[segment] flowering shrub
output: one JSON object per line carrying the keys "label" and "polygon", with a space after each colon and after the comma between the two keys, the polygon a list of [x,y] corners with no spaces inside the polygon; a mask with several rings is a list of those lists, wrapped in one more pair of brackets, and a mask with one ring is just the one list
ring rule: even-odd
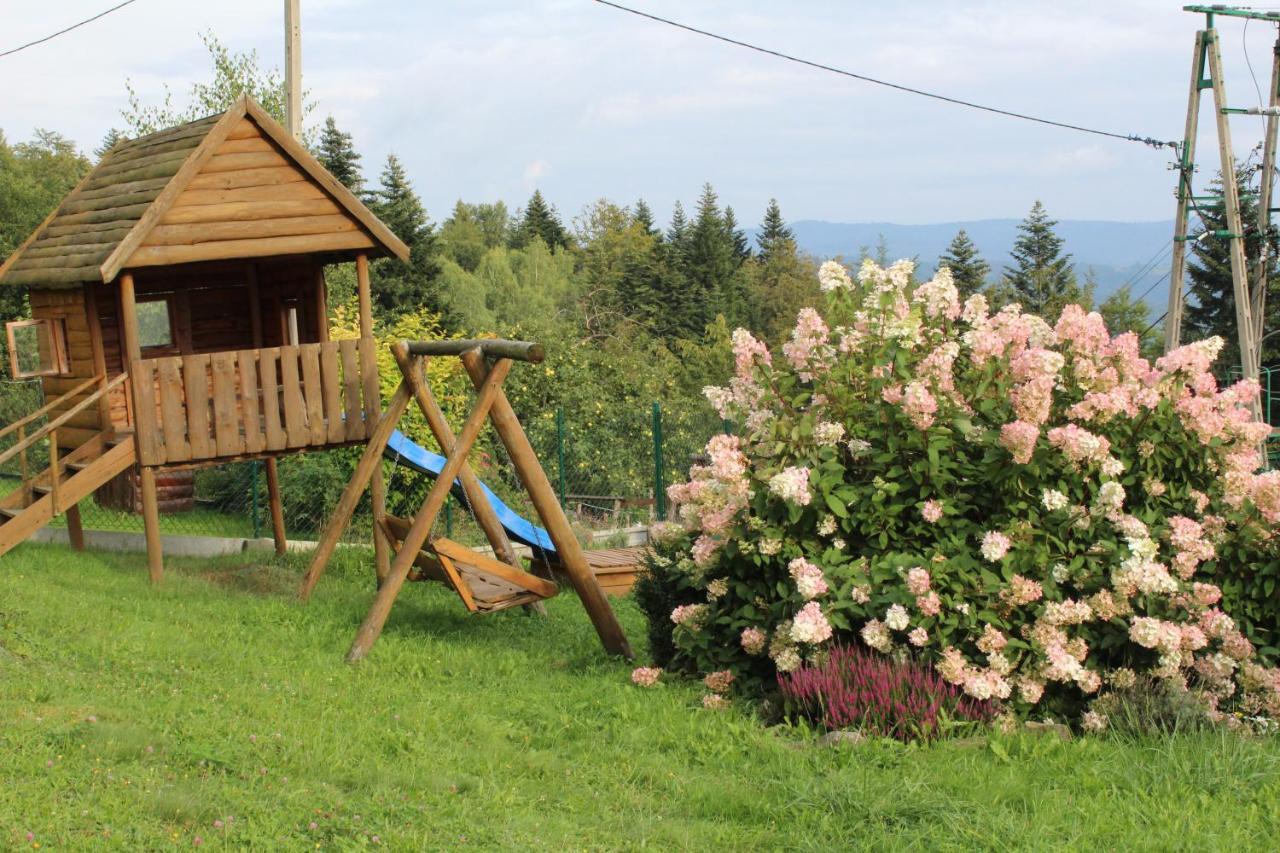
{"label": "flowering shrub", "polygon": [[[687,532],[658,546],[651,567],[680,606],[667,614],[678,665],[704,672],[729,669],[759,685],[821,659],[834,638],[897,656],[916,655],[934,664],[942,678],[976,700],[994,699],[1019,712],[1062,713],[1080,720],[1090,701],[1145,674],[1202,694],[1211,715],[1229,703],[1251,712],[1280,713],[1279,674],[1261,663],[1250,640],[1224,608],[1217,574],[1248,572],[1251,548],[1272,547],[1270,529],[1280,518],[1280,473],[1257,473],[1266,425],[1254,422],[1247,407],[1259,393],[1253,382],[1220,389],[1209,370],[1222,342],[1217,338],[1184,346],[1151,363],[1140,357],[1136,335],[1109,336],[1100,316],[1069,305],[1054,326],[1011,305],[993,314],[980,294],[961,305],[947,269],[915,287],[909,261],[883,269],[868,260],[854,280],[834,261],[821,268],[825,310],[804,309],[779,358],[743,329],[734,333],[735,371],[727,386],[705,389],[720,414],[741,425],[738,436],[718,436],[707,445],[708,464],[692,467],[689,482],[670,487]],[[1232,542],[1232,564],[1220,569],[1218,547]]]}
{"label": "flowering shrub", "polygon": [[817,665],[806,665],[779,675],[779,684],[784,697],[795,712],[829,729],[857,728],[863,733],[896,738],[903,741],[934,739],[946,720],[990,722],[996,715],[995,703],[969,698],[958,688],[947,683],[927,666],[912,662],[896,662],[887,657],[848,646],[837,646]]}

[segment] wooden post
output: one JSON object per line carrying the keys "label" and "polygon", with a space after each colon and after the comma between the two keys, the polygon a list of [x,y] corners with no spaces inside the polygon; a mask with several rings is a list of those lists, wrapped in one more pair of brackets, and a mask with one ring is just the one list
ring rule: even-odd
{"label": "wooden post", "polygon": [[[1218,35],[1216,30],[1207,30],[1207,51],[1213,88],[1222,178],[1224,207],[1227,229],[1230,233],[1228,241],[1243,379],[1257,381],[1259,373],[1259,354],[1255,342],[1245,249],[1244,224],[1240,213],[1239,190],[1235,175],[1235,159],[1231,138],[1227,109],[1229,105],[1226,98]],[[1256,420],[1260,418],[1260,406],[1256,398],[1251,407]]]}
{"label": "wooden post", "polygon": [[277,555],[285,555],[287,548],[287,537],[283,512],[278,470],[278,463],[276,457],[267,457],[264,462],[264,467],[266,478],[269,508],[274,544],[274,550]]}
{"label": "wooden post", "polygon": [[17,432],[17,439],[18,445],[22,448],[19,453],[20,477],[24,490],[29,486],[29,470],[27,454],[24,444],[25,444],[26,432],[25,425],[19,425]]}
{"label": "wooden post", "polygon": [[309,598],[354,510],[359,498],[380,464],[381,455],[392,433],[408,406],[411,394],[406,383],[402,382],[367,443],[361,458],[338,503],[328,521],[312,557],[310,565],[299,590],[299,598],[304,601]]}
{"label": "wooden post", "polygon": [[[276,457],[269,457],[264,460],[264,466],[267,485],[269,512],[271,521],[275,554],[284,555],[287,549],[287,536],[284,520],[279,482],[278,463]],[[249,298],[249,306],[254,348],[261,349],[263,345],[263,331],[261,309],[261,295],[256,264],[249,262],[246,274]]]}
{"label": "wooden post", "polygon": [[[595,576],[590,568],[553,489],[505,395],[499,388],[491,410],[491,416],[495,429],[506,448],[543,524],[555,545],[560,563],[567,573],[596,629],[606,652],[630,659],[634,657],[626,637]],[[490,371],[477,351],[461,355],[462,361],[476,388],[485,383]]]}
{"label": "wooden post", "polygon": [[296,139],[301,135],[302,126],[301,59],[300,8],[299,0],[284,0],[285,20],[285,65],[286,87],[286,130]]}
{"label": "wooden post", "polygon": [[50,490],[52,506],[52,515],[60,514],[60,490],[58,434],[56,429],[49,433],[50,446],[49,453],[49,462]]}
{"label": "wooden post", "polygon": [[1201,80],[1205,70],[1205,34],[1202,30],[1196,35],[1188,100],[1188,108],[1182,146],[1179,150],[1177,200],[1175,227],[1171,257],[1168,304],[1165,322],[1165,353],[1179,347],[1184,300],[1183,295],[1187,233],[1191,199],[1193,193],[1194,159],[1200,104]]}
{"label": "wooden post", "polygon": [[405,535],[385,583],[380,587],[369,612],[359,630],[347,656],[348,663],[363,659],[380,635],[393,603],[428,536],[458,474],[483,425],[487,421],[494,402],[501,397],[501,385],[512,365],[511,360],[503,359],[496,363],[485,378],[476,383],[479,390],[475,406],[463,426],[454,445],[446,449],[447,461]]}
{"label": "wooden post", "polygon": [[[374,521],[374,539],[376,582],[380,588],[390,573],[390,545],[381,526],[386,514],[386,491],[382,468],[380,464],[374,468],[370,487],[372,510]],[[373,339],[374,335],[368,257],[364,252],[356,256],[360,334],[362,338]],[[369,369],[362,361],[361,371]]]}
{"label": "wooden post", "polygon": [[1271,209],[1277,149],[1277,132],[1280,127],[1280,121],[1274,112],[1280,105],[1280,36],[1273,45],[1273,64],[1269,91],[1268,106],[1273,112],[1266,117],[1259,195],[1257,207],[1258,220],[1257,225],[1260,247],[1254,277],[1251,308],[1254,323],[1253,338],[1260,350],[1264,330],[1266,300],[1271,262],[1269,255],[1269,235],[1272,218]]}
{"label": "wooden post", "polygon": [[85,547],[84,531],[80,512],[78,504],[74,504],[66,509],[67,526],[70,545],[75,551],[83,551]]}
{"label": "wooden post", "polygon": [[[421,361],[409,355],[407,343],[402,341],[392,345],[392,352],[439,446],[443,449],[450,448],[456,443],[452,430],[425,380]],[[513,567],[522,568],[520,560],[503,527],[470,465],[464,461],[459,476],[468,503],[497,558]],[[543,615],[547,612],[541,601],[525,606],[533,612]]]}
{"label": "wooden post", "polygon": [[[152,582],[159,582],[163,575],[163,558],[159,524],[159,510],[154,468],[141,465],[139,479],[146,536],[149,575]],[[119,277],[120,287],[123,348],[128,367],[141,359],[133,275],[125,272]],[[135,443],[141,430],[154,428],[155,411],[145,411],[139,403],[139,395],[134,376],[130,380],[132,391]]]}

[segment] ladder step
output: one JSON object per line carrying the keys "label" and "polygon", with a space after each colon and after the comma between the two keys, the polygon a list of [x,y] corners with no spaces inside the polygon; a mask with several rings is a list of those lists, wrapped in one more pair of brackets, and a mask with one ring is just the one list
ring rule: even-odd
{"label": "ladder step", "polygon": [[78,472],[83,470],[91,465],[93,460],[83,460],[81,461],[67,462],[64,467],[68,470]]}
{"label": "ladder step", "polygon": [[[0,519],[6,520],[14,518],[21,512],[21,509],[0,508]],[[4,523],[0,520],[0,524]]]}

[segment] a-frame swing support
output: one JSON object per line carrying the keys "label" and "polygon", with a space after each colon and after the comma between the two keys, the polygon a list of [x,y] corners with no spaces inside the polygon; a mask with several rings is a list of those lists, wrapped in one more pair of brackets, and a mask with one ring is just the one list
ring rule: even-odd
{"label": "a-frame swing support", "polygon": [[[395,531],[401,544],[348,653],[348,662],[364,658],[381,632],[400,589],[410,576],[455,480],[460,482],[497,559],[519,570],[520,562],[466,458],[486,422],[491,422],[556,549],[560,563],[583,604],[607,652],[630,659],[633,655],[620,625],[584,555],[550,483],[501,387],[514,361],[542,362],[542,347],[528,342],[489,340],[399,342],[391,348],[404,379],[383,414],[317,546],[300,589],[300,598],[308,599],[381,460],[387,442],[411,400],[417,403],[448,460],[407,529]],[[477,391],[476,404],[455,437],[424,378],[423,359],[435,356],[459,356]],[[389,529],[388,517],[375,518],[376,529]]]}
{"label": "a-frame swing support", "polygon": [[[1244,378],[1256,380],[1259,376],[1267,284],[1271,265],[1265,237],[1270,228],[1272,192],[1280,114],[1280,37],[1275,43],[1267,107],[1238,108],[1227,105],[1219,37],[1214,21],[1216,15],[1280,23],[1279,13],[1221,6],[1185,6],[1184,10],[1206,15],[1205,29],[1196,32],[1184,135],[1175,167],[1178,174],[1177,203],[1169,285],[1169,298],[1165,324],[1165,351],[1172,350],[1181,344],[1187,243],[1196,238],[1188,237],[1189,217],[1198,200],[1194,193],[1195,152],[1202,90],[1212,89],[1216,131],[1223,188],[1222,202],[1227,228],[1203,237],[1228,240],[1242,374]],[[1257,114],[1266,116],[1257,223],[1248,223],[1262,235],[1260,256],[1251,265],[1246,256],[1246,229],[1241,210],[1229,120],[1232,114]]]}

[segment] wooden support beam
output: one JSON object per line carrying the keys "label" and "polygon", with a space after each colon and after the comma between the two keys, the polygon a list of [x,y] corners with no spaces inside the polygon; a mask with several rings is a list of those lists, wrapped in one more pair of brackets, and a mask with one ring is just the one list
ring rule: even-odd
{"label": "wooden support beam", "polygon": [[[607,652],[632,660],[634,656],[624,632],[587,562],[581,547],[569,524],[557,497],[512,407],[499,388],[491,412],[494,427],[506,448],[543,524],[555,545],[560,562],[579,596]],[[486,384],[491,373],[479,351],[470,351],[460,357],[474,385],[480,387]]]}
{"label": "wooden support beam", "polygon": [[[392,352],[437,443],[442,449],[452,447],[456,442],[452,431],[425,379],[422,361],[409,354],[407,342],[401,341],[392,346]],[[471,466],[464,460],[459,476],[469,506],[497,558],[513,567],[522,568],[520,560]],[[538,602],[529,608],[540,615],[546,615],[545,606]]]}
{"label": "wooden support beam", "polygon": [[485,357],[490,359],[505,358],[537,364],[545,359],[545,350],[540,344],[532,342],[495,339],[459,339],[429,341],[403,342],[412,356],[459,356],[465,352],[478,349]]}
{"label": "wooden support beam", "polygon": [[1200,105],[1200,82],[1205,66],[1205,33],[1198,31],[1195,42],[1188,99],[1188,106],[1182,147],[1177,153],[1179,157],[1178,168],[1177,207],[1175,217],[1175,229],[1172,249],[1168,304],[1165,321],[1165,353],[1180,346],[1181,327],[1184,304],[1183,294],[1189,211],[1193,194],[1194,160]]}
{"label": "wooden support beam", "polygon": [[276,457],[271,457],[264,460],[269,507],[274,545],[274,550],[277,555],[285,555],[287,548],[287,536],[283,512],[281,492],[279,480],[278,463]]}
{"label": "wooden support beam", "polygon": [[446,450],[447,461],[415,517],[392,564],[390,574],[379,590],[369,612],[359,630],[347,656],[347,662],[356,662],[365,657],[380,635],[395,599],[408,576],[418,553],[426,542],[436,519],[463,464],[482,427],[488,419],[495,400],[501,397],[501,384],[513,366],[510,360],[502,359],[492,367],[485,378],[476,383],[478,390],[475,406],[464,424],[455,444]]}
{"label": "wooden support beam", "polygon": [[358,501],[375,472],[380,469],[381,455],[391,435],[407,408],[411,397],[407,384],[402,382],[367,443],[361,458],[339,501],[326,525],[299,590],[299,598],[304,601],[309,598],[354,511]]}
{"label": "wooden support beam", "polygon": [[81,515],[78,503],[68,507],[65,512],[70,546],[77,551],[83,551],[85,547],[85,540]]}
{"label": "wooden support beam", "polygon": [[[157,583],[163,578],[163,557],[159,523],[159,509],[154,469],[145,465],[140,467],[139,481],[146,537],[149,575],[152,583]],[[131,273],[123,273],[119,278],[122,318],[123,347],[126,357],[126,365],[142,361],[136,307],[134,278]],[[131,378],[135,437],[135,443],[140,449],[143,445],[141,431],[153,429],[155,425],[155,409],[141,406],[138,384]]]}
{"label": "wooden support beam", "polygon": [[[373,470],[370,489],[372,514],[375,522],[373,531],[375,558],[376,585],[380,589],[389,574],[391,565],[390,544],[386,538],[379,523],[386,517],[386,491],[382,468],[379,463]],[[368,255],[360,252],[356,257],[360,336],[373,341],[374,333]],[[362,359],[360,363],[362,373],[372,368]]]}

